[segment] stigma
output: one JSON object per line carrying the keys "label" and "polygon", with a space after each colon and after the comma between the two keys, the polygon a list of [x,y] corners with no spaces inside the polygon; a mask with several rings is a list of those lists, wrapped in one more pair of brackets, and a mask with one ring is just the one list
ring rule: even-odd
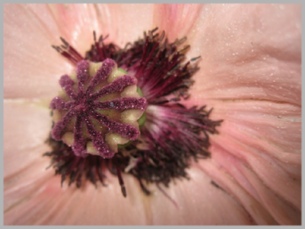
{"label": "stigma", "polygon": [[113,60],[108,58],[101,62],[91,62],[87,60],[82,60],[77,62],[75,71],[69,75],[65,74],[60,78],[59,83],[62,89],[59,94],[51,102],[50,107],[52,111],[53,126],[51,132],[51,137],[57,141],[61,141],[71,148],[75,156],[80,157],[87,157],[89,154],[94,155],[98,155],[104,158],[112,158],[118,151],[119,146],[135,140],[139,137],[140,133],[138,120],[142,117],[147,107],[147,103],[146,99],[142,97],[137,86],[137,79],[122,69],[117,67],[117,63]]}

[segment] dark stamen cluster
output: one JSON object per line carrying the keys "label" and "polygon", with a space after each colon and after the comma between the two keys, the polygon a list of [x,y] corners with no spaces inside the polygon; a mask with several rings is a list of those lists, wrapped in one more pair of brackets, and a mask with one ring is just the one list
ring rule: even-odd
{"label": "dark stamen cluster", "polygon": [[[44,156],[47,156],[51,158],[51,165],[55,170],[55,174],[61,176],[61,182],[62,186],[67,179],[69,186],[75,183],[76,187],[80,188],[85,184],[87,180],[96,185],[99,181],[103,186],[107,186],[105,180],[106,178],[104,174],[106,169],[115,175],[118,175],[122,169],[124,167],[128,164],[128,160],[126,158],[123,162],[117,154],[111,159],[106,159],[96,155],[90,155],[84,158],[82,157],[76,157],[73,152],[72,148],[60,141],[57,141],[50,137],[46,142],[52,147],[52,151],[44,154]],[[122,192],[126,197],[126,192],[124,188],[122,188]],[[123,182],[120,186],[123,187]]]}
{"label": "dark stamen cluster", "polygon": [[182,96],[185,100],[188,96],[188,89],[193,84],[192,75],[199,70],[197,63],[198,57],[184,63],[186,53],[190,48],[189,44],[181,47],[185,42],[187,38],[177,39],[174,43],[169,43],[165,35],[164,30],[161,34],[157,33],[157,29],[144,33],[144,38],[140,39],[132,44],[128,43],[124,49],[120,49],[115,45],[111,43],[107,45],[104,44],[103,37],[91,47],[91,50],[86,54],[86,58],[95,61],[100,61],[107,57],[111,57],[117,62],[120,67],[133,74],[138,80],[138,84],[149,103],[163,103],[169,100],[173,100],[177,101]]}
{"label": "dark stamen cluster", "polygon": [[180,178],[187,177],[186,169],[188,168],[190,161],[190,157],[196,160],[200,158],[206,158],[210,156],[207,148],[210,146],[208,133],[213,134],[217,133],[216,126],[220,125],[220,121],[215,121],[209,120],[210,110],[206,112],[205,107],[198,108],[194,107],[188,109],[180,104],[168,104],[161,107],[155,106],[151,106],[147,111],[147,118],[146,123],[142,130],[142,134],[139,140],[135,143],[129,146],[129,150],[133,158],[137,158],[137,164],[129,172],[139,179],[152,183],[161,183],[167,186],[173,178]]}
{"label": "dark stamen cluster", "polygon": [[[56,173],[61,175],[63,180],[69,177],[69,184],[76,182],[77,186],[83,184],[82,180],[88,180],[95,184],[97,181],[104,182],[103,172],[107,169],[117,176],[125,196],[126,192],[121,173],[129,173],[138,179],[143,191],[149,195],[147,184],[152,183],[163,184],[167,187],[174,178],[188,178],[186,170],[192,160],[209,157],[209,134],[217,133],[216,127],[222,122],[210,120],[211,110],[207,110],[205,106],[187,108],[182,102],[189,97],[188,90],[193,82],[191,78],[198,69],[197,62],[198,58],[194,58],[190,61],[185,62],[185,54],[190,47],[186,45],[182,46],[187,38],[180,39],[171,43],[167,40],[164,31],[160,35],[156,29],[144,34],[144,37],[133,43],[129,43],[123,49],[112,43],[106,44],[102,35],[97,41],[94,33],[94,43],[84,59],[94,62],[101,62],[108,58],[112,59],[117,63],[118,67],[123,69],[131,76],[137,78],[137,86],[141,89],[141,93],[147,101],[147,107],[141,127],[139,136],[126,144],[119,146],[118,151],[112,158],[105,159],[98,156],[90,155],[85,158],[76,157],[69,146],[63,143],[50,139],[49,143],[52,147],[52,151],[46,154],[51,157]],[[74,62],[75,50],[65,43],[64,48],[54,47],[74,64]],[[123,106],[128,105],[119,101],[113,101],[112,106]],[[109,107],[110,103],[99,103],[98,108],[103,109]],[[59,106],[68,106],[59,102]]]}

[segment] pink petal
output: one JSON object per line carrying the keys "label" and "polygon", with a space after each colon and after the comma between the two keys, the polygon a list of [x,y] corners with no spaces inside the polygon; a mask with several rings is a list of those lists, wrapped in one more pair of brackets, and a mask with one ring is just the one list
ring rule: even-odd
{"label": "pink petal", "polygon": [[176,200],[176,205],[158,189],[151,187],[154,192],[152,196],[147,198],[141,192],[137,182],[129,176],[124,177],[129,197],[124,199],[121,194],[117,183],[111,178],[107,188],[103,187],[96,188],[90,184],[82,190],[73,188],[60,188],[58,177],[52,177],[44,176],[46,182],[38,181],[29,183],[25,190],[17,189],[12,190],[7,194],[11,197],[21,195],[27,200],[20,203],[13,208],[7,209],[5,224],[41,224],[58,225],[62,224],[69,225],[106,225],[110,224],[114,225],[163,224],[216,224],[224,225],[231,224],[249,224],[253,223],[243,208],[225,193],[221,190],[214,187],[210,182],[210,178],[205,175],[197,169],[190,171],[192,182],[185,181],[180,182],[171,189],[166,189],[167,194]]}
{"label": "pink petal", "polygon": [[[22,202],[18,205],[6,213],[6,224],[23,224],[27,225],[31,224],[66,225],[103,225],[112,224],[116,225],[137,224],[146,224],[146,213],[143,208],[145,203],[140,193],[139,187],[133,178],[125,178],[129,188],[128,189],[129,197],[125,199],[122,195],[115,180],[110,181],[107,188],[103,187],[96,188],[90,184],[82,189],[78,189],[71,187],[67,187],[61,188],[58,177],[54,177],[47,180],[42,184],[37,182],[30,184],[35,191],[31,193],[26,202]],[[17,189],[14,194],[17,195]]]}
{"label": "pink petal", "polygon": [[[275,163],[271,162],[269,166],[272,168],[267,171],[271,171],[266,177],[260,177],[261,173],[256,172],[260,168],[267,170],[266,162],[259,167],[256,165],[255,170],[248,163],[244,163],[222,147],[216,146],[213,149],[213,161],[203,161],[201,164],[201,168],[219,184],[224,189],[244,207],[257,224],[300,224],[301,218],[301,213],[299,208],[290,200],[293,198],[300,202],[299,188],[298,185],[299,181],[290,181],[286,183],[282,183],[282,179],[278,179],[279,175],[285,174],[284,180],[289,174],[284,173]],[[294,193],[286,193],[285,197],[283,197],[283,191],[278,190],[283,188],[293,190]],[[277,188],[274,189],[274,186],[270,185],[270,181],[277,183]],[[289,199],[284,198],[289,195],[295,195],[298,195]],[[271,176],[277,173],[276,177]]]}
{"label": "pink petal", "polygon": [[[5,177],[4,182],[4,220],[5,224],[16,224],[19,219],[19,224],[24,224],[25,220],[16,217],[21,205],[26,205],[31,201],[36,199],[37,193],[41,193],[41,188],[46,184],[54,179],[54,173],[51,169],[46,171],[49,161],[41,156],[35,160],[30,164],[24,168],[20,169],[13,174]],[[59,177],[56,177],[56,184],[60,185]],[[30,215],[30,211],[22,212],[22,214]],[[39,152],[35,152],[38,154]]]}
{"label": "pink petal", "polygon": [[103,35],[109,34],[109,40],[114,41],[118,46],[124,47],[128,42],[132,42],[143,36],[143,32],[154,28],[153,21],[154,6],[151,4],[98,4],[96,7],[98,13],[100,25],[101,30]]}
{"label": "pink petal", "polygon": [[[216,149],[221,150],[222,154],[215,151],[213,155],[215,160],[219,160],[223,167],[230,171],[229,163],[222,160],[227,157],[239,162],[238,166],[247,165],[263,182],[263,186],[265,185],[280,197],[284,199],[297,209],[300,209],[301,189],[300,183],[301,175],[301,156],[300,152],[301,146],[301,124],[300,109],[291,105],[273,104],[263,104],[260,102],[252,102],[246,107],[241,103],[220,105],[223,108],[215,109],[215,113],[222,114],[224,122],[220,130],[219,136],[214,137],[213,141]],[[223,156],[224,153],[230,154],[227,156]]]}
{"label": "pink petal", "polygon": [[205,7],[197,26],[202,32],[193,37],[195,49],[201,50],[202,59],[200,72],[195,77],[196,82],[192,90],[193,97],[190,103],[196,104],[203,103],[213,107],[212,118],[225,120],[219,129],[220,135],[212,137],[212,161],[202,161],[200,167],[245,207],[256,223],[263,224],[268,224],[276,222],[282,224],[299,224],[301,215],[301,120],[301,51],[300,12],[298,6],[270,5],[245,6],[236,5],[228,6],[210,5]]}
{"label": "pink petal", "polygon": [[153,198],[150,202],[152,207],[150,223],[154,224],[165,225],[216,225],[235,225],[252,224],[254,223],[251,218],[241,205],[222,190],[212,185],[212,181],[210,177],[194,166],[188,171],[191,179],[190,181],[184,180],[173,183],[169,189],[163,188],[164,190],[170,198],[166,197],[161,191],[156,188],[154,190]]}
{"label": "pink petal", "polygon": [[[69,64],[60,57],[60,56],[51,46],[58,38],[59,34],[54,32],[56,29],[51,19],[47,25],[26,5],[18,4],[9,4],[4,6],[4,98],[49,98],[55,95],[59,88],[58,84],[58,80],[61,75],[65,73],[70,72],[71,68]],[[45,13],[49,12],[43,8]]]}
{"label": "pink petal", "polygon": [[154,21],[161,31],[164,30],[169,40],[173,42],[176,39],[183,38],[184,36],[188,36],[196,22],[201,11],[202,11],[203,5],[201,4],[156,4],[155,6]]}
{"label": "pink petal", "polygon": [[[47,6],[49,13],[53,18],[58,28],[59,33],[55,35],[59,38],[59,36],[63,37],[67,41],[84,57],[86,51],[88,51],[93,43],[93,31],[96,31],[98,37],[101,32],[100,21],[96,6],[92,4],[50,4]],[[36,10],[40,12],[40,5],[38,5]],[[49,21],[44,20],[48,23]]]}
{"label": "pink petal", "polygon": [[29,166],[36,160],[43,156],[41,155],[49,149],[44,144],[44,143],[48,136],[51,126],[51,120],[50,111],[44,107],[43,103],[38,103],[22,100],[5,100],[4,103],[4,170],[4,176],[8,177]]}
{"label": "pink petal", "polygon": [[203,172],[204,172],[209,176],[223,189],[234,199],[243,206],[244,209],[248,212],[249,216],[255,224],[264,225],[269,225],[278,224],[275,220],[265,208],[261,205],[259,201],[255,200],[248,192],[235,181],[235,178],[226,173],[226,171],[222,169],[222,167],[218,165],[213,158],[210,160],[201,161],[200,166]]}
{"label": "pink petal", "polygon": [[[5,212],[12,208],[16,205],[31,198],[32,192],[36,190],[31,188],[32,183],[39,185],[43,182],[50,176],[50,170],[48,172],[44,171],[50,162],[49,159],[42,157],[42,153],[47,152],[49,149],[44,143],[48,136],[48,132],[51,126],[51,122],[49,110],[45,108],[42,104],[23,100],[4,100],[4,178],[4,206]],[[5,215],[5,221],[7,220],[6,213]]]}
{"label": "pink petal", "polygon": [[[300,83],[301,77],[300,73],[301,49],[300,10],[299,6],[289,5],[232,5],[226,6],[212,5],[208,5],[203,10],[198,21],[195,31],[201,30],[192,39],[193,45],[191,50],[190,57],[196,56],[200,53],[202,58],[200,65],[201,71],[195,77],[196,83],[191,91],[197,95],[196,100],[209,99],[217,99],[230,100],[235,99],[244,100],[257,99],[285,103],[300,104],[301,85]],[[269,16],[272,11],[272,17]]]}

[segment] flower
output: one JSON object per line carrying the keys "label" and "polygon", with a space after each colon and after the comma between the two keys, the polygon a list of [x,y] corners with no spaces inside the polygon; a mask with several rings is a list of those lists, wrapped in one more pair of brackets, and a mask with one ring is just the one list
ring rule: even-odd
{"label": "flower", "polygon": [[[4,153],[4,192],[5,224],[285,224],[300,224],[301,210],[301,158],[300,154],[301,124],[301,83],[301,54],[300,9],[293,5],[157,5],[6,5],[4,12],[4,122]],[[110,39],[120,46],[137,39],[143,31],[157,26],[166,31],[170,40],[187,35],[192,48],[188,58],[201,55],[200,70],[193,78],[195,82],[190,91],[191,95],[187,105],[207,105],[214,108],[211,114],[213,120],[224,120],[219,129],[219,134],[211,137],[211,158],[194,163],[188,172],[191,180],[175,181],[169,189],[153,187],[153,195],[148,197],[143,194],[136,180],[129,176],[123,176],[129,197],[125,199],[121,195],[115,177],[106,172],[107,188],[98,188],[88,185],[81,189],[59,185],[59,177],[53,175],[53,171],[44,169],[49,163],[49,159],[40,155],[49,149],[44,143],[51,128],[51,119],[47,105],[50,99],[56,96],[58,77],[71,70],[72,66],[48,48],[56,43],[59,36],[65,37],[82,55],[91,43],[93,29],[99,34],[110,34]],[[140,14],[134,14],[135,9]]]}

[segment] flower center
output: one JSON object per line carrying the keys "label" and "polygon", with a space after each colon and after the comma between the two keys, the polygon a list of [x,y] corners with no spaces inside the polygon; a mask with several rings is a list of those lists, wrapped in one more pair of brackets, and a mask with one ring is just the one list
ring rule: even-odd
{"label": "flower center", "polygon": [[70,184],[75,183],[78,188],[88,180],[94,184],[99,181],[104,185],[105,169],[117,176],[124,196],[127,196],[122,173],[127,173],[137,178],[144,193],[151,193],[147,187],[150,183],[163,184],[167,187],[174,178],[188,178],[187,169],[190,165],[190,161],[209,157],[209,134],[216,134],[221,121],[212,121],[209,116],[212,110],[207,110],[205,106],[195,106],[188,108],[182,103],[190,97],[188,91],[193,82],[192,77],[198,70],[198,58],[194,58],[189,61],[185,61],[185,54],[191,46],[183,44],[187,38],[178,39],[172,43],[168,42],[164,32],[160,33],[155,29],[144,33],[144,37],[127,45],[123,49],[113,43],[105,44],[103,35],[97,40],[94,32],[94,42],[84,58],[62,38],[63,46],[53,46],[58,52],[76,66],[76,71],[69,76],[65,75],[61,77],[60,82],[63,92],[52,100],[51,105],[53,112],[54,125],[48,142],[53,150],[44,154],[51,157],[51,163],[57,174],[61,174],[62,182],[67,178]]}
{"label": "flower center", "polygon": [[63,90],[60,95],[54,98],[51,103],[51,107],[53,110],[53,117],[54,125],[52,129],[52,137],[56,140],[61,140],[66,144],[72,148],[75,155],[84,157],[88,154],[94,154],[99,155],[105,158],[111,158],[117,153],[119,144],[125,144],[131,140],[137,139],[139,135],[139,125],[137,121],[142,115],[146,107],[146,99],[141,97],[136,86],[137,80],[122,70],[117,68],[115,61],[111,59],[107,59],[99,63],[94,63],[84,60],[77,63],[76,71],[69,76],[64,74],[60,80],[60,84]]}

